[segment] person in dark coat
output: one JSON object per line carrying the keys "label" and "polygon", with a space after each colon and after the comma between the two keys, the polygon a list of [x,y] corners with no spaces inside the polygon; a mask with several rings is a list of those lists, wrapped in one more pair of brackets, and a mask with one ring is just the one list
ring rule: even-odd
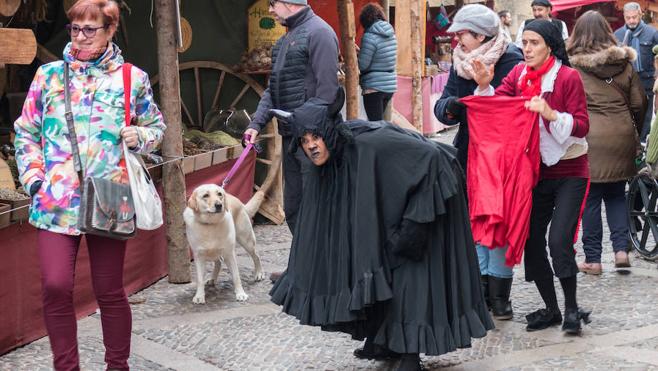
{"label": "person in dark coat", "polygon": [[453,143],[458,150],[458,159],[463,168],[466,169],[468,141],[468,129],[465,108],[457,99],[472,95],[477,86],[473,78],[470,62],[476,58],[481,59],[486,65],[494,65],[494,77],[492,84],[495,88],[514,66],[523,61],[522,51],[510,41],[504,33],[500,33],[500,20],[496,13],[482,5],[475,4],[465,6],[455,16],[453,22],[448,31],[456,33],[459,41],[453,55],[453,64],[450,70],[448,81],[440,98],[435,105],[434,112],[439,121],[447,125],[461,125]]}
{"label": "person in dark coat", "polygon": [[[263,94],[250,124],[244,134],[246,142],[256,143],[259,132],[264,128],[271,119],[270,109],[278,109],[290,111],[297,109],[311,98],[318,98],[328,102],[333,102],[338,88],[338,43],[336,34],[328,24],[313,12],[306,0],[280,0],[270,2],[269,10],[277,21],[288,28],[288,32],[275,43],[272,52],[272,70],[267,88]],[[284,183],[284,211],[290,231],[294,233],[298,210],[303,188],[303,174],[309,166],[308,161],[302,154],[286,151],[293,137],[291,128],[284,123],[279,123],[278,131],[282,138],[282,164]],[[280,272],[274,272],[270,277],[273,282],[280,276]]]}
{"label": "person in dark coat", "polygon": [[273,302],[281,306],[284,312],[296,317],[302,325],[320,326],[323,330],[345,332],[360,340],[366,338],[366,345],[354,353],[359,358],[402,357],[399,370],[420,370],[419,353],[438,355],[471,345],[471,339],[482,337],[493,327],[480,287],[476,253],[470,229],[464,189],[464,177],[451,146],[437,143],[383,121],[371,122],[358,120],[343,122],[333,105],[329,109],[323,101],[314,100],[318,105],[300,107],[289,120],[298,128],[299,143],[314,165],[307,177],[297,226],[294,234],[287,270],[270,292]]}
{"label": "person in dark coat", "polygon": [[640,4],[636,2],[629,2],[624,4],[623,11],[625,25],[621,27],[614,32],[615,37],[620,44],[631,47],[636,51],[637,57],[633,62],[633,67],[638,73],[642,82],[648,102],[648,108],[643,121],[643,128],[640,138],[643,142],[649,132],[651,123],[652,113],[652,108],[654,97],[653,88],[655,77],[655,72],[652,49],[654,45],[658,44],[658,30],[642,21],[642,10]]}
{"label": "person in dark coat", "polygon": [[381,6],[375,3],[369,3],[362,8],[359,18],[361,24],[365,31],[361,41],[361,46],[358,50],[358,64],[360,72],[360,83],[363,95],[363,101],[368,120],[373,121],[382,120],[384,112],[397,88],[397,77],[396,73],[397,57],[397,42],[395,32],[391,24],[386,21],[386,17]]}
{"label": "person in dark coat", "polygon": [[637,173],[635,161],[639,144],[638,139],[645,113],[647,102],[642,82],[632,66],[637,56],[635,50],[626,46],[618,46],[606,19],[597,11],[587,11],[577,21],[567,48],[571,64],[580,72],[586,90],[590,127],[587,137],[590,177],[590,187],[583,216],[583,244],[586,260],[578,265],[580,272],[592,274],[602,274],[601,258],[603,233],[601,215],[601,202],[605,201],[608,225],[611,232],[610,237],[615,255],[615,267],[630,267],[628,252],[630,244],[625,191],[627,181]]}
{"label": "person in dark coat", "polygon": [[[448,81],[441,98],[437,102],[434,108],[435,115],[442,122],[448,125],[461,124],[454,143],[458,150],[457,157],[462,167],[466,172],[469,137],[467,119],[464,105],[457,99],[472,95],[477,86],[473,78],[473,72],[470,61],[477,59],[488,65],[494,65],[494,78],[491,85],[497,86],[513,67],[524,60],[520,49],[511,43],[511,39],[501,31],[499,15],[483,5],[476,4],[465,6],[458,11],[448,32],[456,32],[460,42],[454,51],[453,62]],[[513,314],[510,297],[514,269],[504,263],[508,246],[482,246],[478,242],[477,246],[483,289],[496,319],[510,320]]]}

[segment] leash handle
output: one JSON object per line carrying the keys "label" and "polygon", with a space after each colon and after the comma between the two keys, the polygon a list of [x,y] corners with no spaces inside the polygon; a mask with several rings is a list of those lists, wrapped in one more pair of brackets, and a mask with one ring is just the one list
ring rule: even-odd
{"label": "leash handle", "polygon": [[241,154],[223,181],[221,185],[222,188],[225,188],[229,183],[231,179],[244,161],[249,153],[249,151],[255,146],[251,143],[248,143],[246,147]]}

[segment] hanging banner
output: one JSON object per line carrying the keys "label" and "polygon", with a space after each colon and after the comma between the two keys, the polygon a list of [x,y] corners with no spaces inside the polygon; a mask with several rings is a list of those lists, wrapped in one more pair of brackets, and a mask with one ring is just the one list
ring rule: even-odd
{"label": "hanging banner", "polygon": [[260,47],[265,47],[273,45],[279,38],[285,34],[286,28],[280,25],[269,12],[269,0],[259,0],[248,9],[248,52]]}

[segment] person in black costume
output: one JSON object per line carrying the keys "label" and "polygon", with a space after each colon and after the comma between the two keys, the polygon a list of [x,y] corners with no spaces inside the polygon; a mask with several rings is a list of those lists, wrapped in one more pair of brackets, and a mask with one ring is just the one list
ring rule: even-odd
{"label": "person in black costume", "polygon": [[438,355],[471,345],[471,339],[485,336],[493,325],[482,294],[476,253],[471,234],[464,189],[464,177],[452,146],[440,144],[385,122],[343,121],[338,113],[343,99],[330,106],[318,99],[308,102],[285,119],[293,123],[298,141],[314,165],[307,177],[287,270],[271,289],[271,300],[304,325],[319,326],[326,331],[339,331],[351,334],[354,339],[367,339],[364,348],[356,350],[355,355],[364,358],[403,357],[399,370],[416,370],[421,368],[419,354]]}

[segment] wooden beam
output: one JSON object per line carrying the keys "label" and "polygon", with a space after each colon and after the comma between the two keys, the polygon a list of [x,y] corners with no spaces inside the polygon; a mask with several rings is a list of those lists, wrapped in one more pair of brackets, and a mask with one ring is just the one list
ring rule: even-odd
{"label": "wooden beam", "polygon": [[423,121],[422,84],[422,76],[424,56],[424,45],[422,36],[425,23],[424,20],[424,4],[425,0],[416,0],[409,0],[410,8],[410,14],[411,54],[412,90],[412,123],[417,130],[422,133]]}
{"label": "wooden beam", "polygon": [[56,61],[60,59],[61,59],[47,49],[42,45],[41,44],[37,44],[36,58],[38,59],[45,64],[46,63],[48,63]]}
{"label": "wooden beam", "polygon": [[[160,108],[167,126],[162,147],[163,155],[167,158],[183,157],[180,85],[179,76],[179,66],[176,37],[177,27],[176,6],[176,0],[156,0],[157,38],[160,99]],[[186,197],[185,180],[181,161],[165,165],[163,169],[163,181],[166,222],[166,233],[168,245],[168,279],[170,283],[190,283],[190,260],[188,243],[186,239],[185,226],[182,216],[186,205]]]}
{"label": "wooden beam", "polygon": [[29,29],[0,28],[0,51],[0,63],[5,64],[19,64],[24,65],[32,63],[36,55],[37,45],[34,33]]}
{"label": "wooden beam", "polygon": [[346,111],[348,120],[357,119],[359,111],[359,105],[358,86],[359,76],[357,56],[355,46],[356,29],[354,15],[354,7],[351,0],[338,0],[337,4],[340,24],[340,29],[342,50],[345,66]]}

